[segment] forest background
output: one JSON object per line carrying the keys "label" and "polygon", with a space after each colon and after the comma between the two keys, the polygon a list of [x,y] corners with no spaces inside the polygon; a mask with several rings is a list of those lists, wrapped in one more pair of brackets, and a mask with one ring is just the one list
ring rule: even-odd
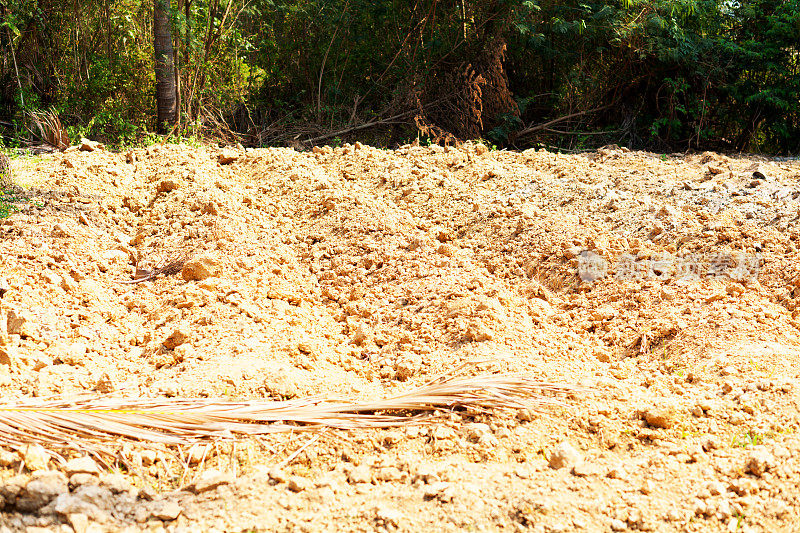
{"label": "forest background", "polygon": [[[477,138],[497,147],[526,148],[536,145],[576,151],[613,143],[656,151],[713,150],[795,155],[800,151],[800,0],[627,0],[607,2],[504,0],[63,0],[3,0],[0,27],[0,131],[5,147],[40,143],[51,135],[54,119],[73,142],[83,135],[117,147],[152,141],[157,131],[186,139],[214,138],[253,146],[335,144],[354,139],[389,147],[413,140],[444,143]],[[158,65],[173,78],[172,102],[164,102],[166,86],[157,84]],[[163,115],[164,105],[172,106],[173,114]]]}

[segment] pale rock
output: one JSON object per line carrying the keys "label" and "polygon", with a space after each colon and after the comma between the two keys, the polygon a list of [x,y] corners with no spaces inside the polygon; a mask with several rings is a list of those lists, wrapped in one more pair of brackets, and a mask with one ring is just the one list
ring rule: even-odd
{"label": "pale rock", "polygon": [[100,476],[100,483],[109,489],[114,494],[128,493],[135,489],[127,479],[122,474],[104,474]]}
{"label": "pale rock", "polygon": [[400,381],[406,381],[419,372],[422,365],[422,356],[414,352],[407,352],[397,359],[394,364],[395,378]]}
{"label": "pale rock", "polygon": [[73,513],[66,516],[67,520],[73,529],[75,533],[87,533],[89,525],[89,518],[86,514],[80,513]]}
{"label": "pale rock", "polygon": [[22,450],[22,458],[27,469],[31,471],[43,470],[46,469],[51,457],[47,452],[44,447],[38,444],[28,444]]}
{"label": "pale rock", "polygon": [[611,520],[610,524],[610,528],[614,531],[623,531],[627,529],[628,529],[626,523],[621,520],[615,518]]}
{"label": "pale rock", "polygon": [[191,337],[191,330],[187,324],[181,324],[173,330],[171,334],[164,340],[163,345],[166,349],[171,350],[184,343]]}
{"label": "pale rock", "polygon": [[64,471],[69,475],[80,473],[93,474],[99,474],[99,468],[96,462],[91,457],[85,456],[67,461],[63,466]]}
{"label": "pale rock", "polygon": [[273,468],[269,470],[268,475],[270,479],[276,483],[284,483],[288,481],[289,477],[284,471],[277,467],[273,467]]}
{"label": "pale rock", "polygon": [[397,468],[392,466],[378,469],[375,475],[375,479],[386,482],[393,482],[402,480],[404,477],[404,473]]}
{"label": "pale rock", "polygon": [[158,453],[154,450],[142,450],[140,453],[141,461],[142,465],[147,467],[153,465],[158,459]]}
{"label": "pale rock", "polygon": [[197,494],[209,491],[215,489],[220,486],[228,484],[232,482],[233,478],[230,474],[224,473],[214,469],[209,469],[202,473],[198,480],[197,480],[189,486],[189,490]]}
{"label": "pale rock", "polygon": [[4,345],[2,341],[0,341],[0,365],[5,365],[9,367],[16,367],[18,364],[18,350],[15,346],[8,344]]}
{"label": "pale rock", "polygon": [[554,469],[569,468],[573,467],[582,461],[582,456],[580,452],[570,444],[567,442],[561,442],[551,454],[549,458],[549,466]]}
{"label": "pale rock", "polygon": [[10,451],[0,447],[0,467],[6,468],[10,467],[14,465],[19,461],[19,457],[14,453]]}
{"label": "pale rock", "polygon": [[43,470],[34,473],[31,479],[19,493],[16,500],[16,508],[23,512],[33,512],[46,505],[60,495],[69,492],[68,484],[66,476],[60,472]]}
{"label": "pale rock", "polygon": [[674,410],[668,407],[654,407],[649,409],[643,414],[646,421],[650,426],[662,429],[668,429],[674,426],[676,419],[676,414]]}
{"label": "pale rock", "polygon": [[433,499],[437,499],[442,502],[447,502],[452,501],[455,492],[455,488],[451,483],[440,481],[425,486],[423,493],[423,497],[428,500]]}
{"label": "pale rock", "polygon": [[99,484],[99,480],[95,475],[83,473],[77,473],[70,476],[69,481],[69,487],[74,488],[88,484]]}
{"label": "pale rock", "polygon": [[351,470],[348,475],[348,480],[351,484],[366,483],[372,483],[372,473],[371,468],[367,465],[359,465]]}
{"label": "pale rock", "polygon": [[80,144],[79,149],[83,151],[91,152],[105,149],[105,146],[99,142],[90,140],[82,137],[80,140]]}
{"label": "pale rock", "polygon": [[96,485],[83,485],[76,489],[72,494],[66,493],[59,495],[55,501],[55,512],[63,516],[68,516],[72,514],[84,514],[96,521],[104,521],[106,517],[106,510],[112,509],[114,505],[112,492],[106,488]]}
{"label": "pale rock", "polygon": [[19,335],[24,338],[36,338],[38,329],[34,316],[30,311],[13,307],[9,307],[7,314],[7,331],[8,335]]}
{"label": "pale rock", "polygon": [[389,526],[398,527],[403,517],[403,513],[396,509],[382,506],[376,509],[376,519],[384,524],[384,526]]}
{"label": "pale rock", "polygon": [[95,382],[94,390],[103,394],[107,394],[112,392],[116,389],[116,385],[114,381],[111,376],[107,373],[103,373],[99,379]]}
{"label": "pale rock", "polygon": [[106,260],[110,264],[118,264],[123,265],[128,264],[131,255],[127,252],[119,249],[110,249],[104,251],[100,254],[102,259]]}
{"label": "pale rock", "polygon": [[295,492],[301,492],[309,489],[313,487],[313,483],[309,480],[303,477],[299,476],[291,476],[288,481],[287,487],[290,491]]}
{"label": "pale rock", "polygon": [[592,315],[592,318],[597,321],[604,321],[612,319],[616,316],[616,311],[611,305],[605,304],[595,309]]}
{"label": "pale rock", "polygon": [[748,472],[756,476],[760,477],[768,470],[775,466],[775,456],[764,450],[756,450],[751,452],[746,462],[745,469]]}
{"label": "pale rock", "polygon": [[179,189],[181,185],[180,181],[170,178],[161,180],[158,184],[157,189],[157,193],[167,193]]}
{"label": "pale rock", "polygon": [[529,408],[522,408],[516,411],[516,417],[520,422],[531,422],[537,418],[535,411]]}
{"label": "pale rock", "polygon": [[191,447],[187,453],[187,460],[190,465],[194,466],[209,458],[212,454],[212,446],[207,444],[196,444]]}
{"label": "pale rock", "polygon": [[46,282],[52,285],[57,286],[61,286],[63,282],[63,278],[58,274],[54,272],[50,271],[45,271],[42,275]]}
{"label": "pale rock", "polygon": [[160,500],[153,503],[150,512],[151,516],[159,520],[170,521],[174,520],[181,514],[182,510],[179,504],[173,501],[165,500]]}
{"label": "pale rock", "polygon": [[239,159],[239,153],[234,150],[230,148],[223,148],[218,157],[218,162],[222,165],[227,165],[233,163]]}
{"label": "pale rock", "polygon": [[55,348],[55,358],[62,363],[74,366],[83,366],[87,354],[89,350],[87,343],[79,340],[67,345],[59,342]]}
{"label": "pale rock", "polygon": [[186,262],[181,273],[184,280],[189,281],[195,280],[200,281],[213,277],[221,276],[223,268],[223,263],[217,255],[210,252],[206,252],[193,258]]}

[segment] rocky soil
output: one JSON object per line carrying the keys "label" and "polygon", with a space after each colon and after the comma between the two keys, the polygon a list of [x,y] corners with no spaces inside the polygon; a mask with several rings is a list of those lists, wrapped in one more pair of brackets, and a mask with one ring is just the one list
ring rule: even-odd
{"label": "rocky soil", "polygon": [[[125,445],[119,450],[135,468],[99,463],[75,450],[62,465],[35,446],[0,450],[0,531],[489,531],[796,531],[800,522],[800,344],[797,300],[800,295],[800,162],[713,154],[659,155],[611,147],[587,154],[561,155],[542,151],[504,152],[469,143],[457,148],[406,146],[392,152],[359,145],[309,150],[164,146],[114,153],[87,142],[57,155],[11,161],[18,183],[30,189],[31,199],[0,226],[0,393],[5,399],[93,394],[154,397],[292,398],[316,395],[357,400],[395,395],[470,361],[487,361],[480,367],[589,388],[542,412],[449,414],[439,424],[383,430],[286,434],[183,450]],[[190,259],[184,268],[140,283],[122,284],[177,259]]]}

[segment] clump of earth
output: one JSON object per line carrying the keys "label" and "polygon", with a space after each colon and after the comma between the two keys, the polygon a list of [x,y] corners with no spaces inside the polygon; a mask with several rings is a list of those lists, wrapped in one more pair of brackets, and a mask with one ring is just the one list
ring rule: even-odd
{"label": "clump of earth", "polygon": [[496,531],[787,531],[800,521],[800,423],[798,301],[800,294],[800,163],[749,156],[650,154],[613,146],[586,154],[492,151],[479,144],[379,149],[358,144],[307,151],[166,145],[115,153],[89,142],[61,153],[11,161],[14,174],[31,199],[0,224],[0,394],[8,400],[109,395],[113,397],[264,399],[316,397],[364,400],[392,396],[475,361],[474,372],[503,372],[576,387],[560,406],[536,411],[450,413],[434,424],[387,429],[288,433],[179,450],[126,443],[120,450],[137,468],[104,463],[74,449],[61,465],[36,446],[0,449],[0,531]]}

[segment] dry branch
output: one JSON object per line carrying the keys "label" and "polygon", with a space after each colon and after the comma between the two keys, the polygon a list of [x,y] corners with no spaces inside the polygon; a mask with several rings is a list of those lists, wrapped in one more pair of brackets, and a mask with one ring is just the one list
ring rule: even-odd
{"label": "dry branch", "polygon": [[518,137],[530,134],[539,131],[548,129],[550,126],[576,117],[601,111],[611,108],[614,104],[609,104],[607,105],[584,111],[574,113],[557,118],[541,124],[524,129],[516,134]]}

